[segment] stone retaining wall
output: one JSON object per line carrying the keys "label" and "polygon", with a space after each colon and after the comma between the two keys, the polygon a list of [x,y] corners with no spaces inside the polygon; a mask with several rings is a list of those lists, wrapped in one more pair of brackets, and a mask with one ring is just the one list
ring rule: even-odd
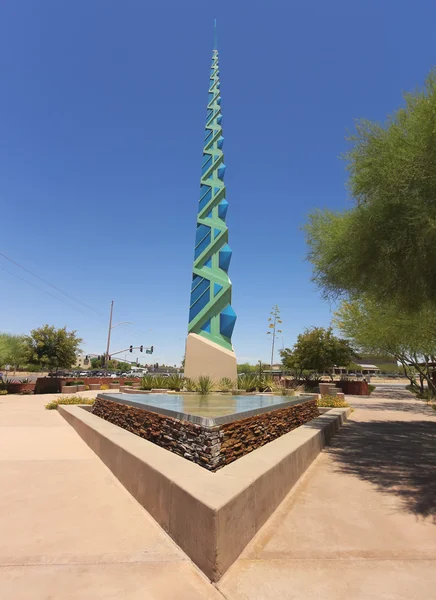
{"label": "stone retaining wall", "polygon": [[222,464],[227,464],[285,434],[319,416],[319,410],[314,399],[298,405],[263,413],[227,424],[220,426],[221,441],[220,455],[222,459]]}
{"label": "stone retaining wall", "polygon": [[97,397],[92,409],[92,413],[122,428],[202,466],[211,471],[215,471],[257,448],[262,446],[319,416],[315,399],[296,405],[263,413],[229,423],[210,427],[206,427],[139,408]]}

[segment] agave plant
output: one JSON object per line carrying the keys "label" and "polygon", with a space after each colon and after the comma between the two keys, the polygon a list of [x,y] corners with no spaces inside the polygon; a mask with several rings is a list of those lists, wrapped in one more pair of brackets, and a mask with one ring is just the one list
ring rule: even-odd
{"label": "agave plant", "polygon": [[209,394],[212,390],[214,383],[210,376],[206,375],[205,375],[198,377],[197,386],[197,390],[201,395],[205,395]]}
{"label": "agave plant", "polygon": [[279,391],[281,388],[272,377],[268,376],[264,376],[266,377],[259,378],[258,384],[258,388],[260,392],[272,392]]}
{"label": "agave plant", "polygon": [[140,389],[143,390],[151,390],[154,386],[154,378],[150,374],[146,374],[141,380]]}
{"label": "agave plant", "polygon": [[238,378],[238,389],[244,390],[247,392],[252,392],[257,390],[258,384],[258,376],[249,374],[244,374]]}
{"label": "agave plant", "polygon": [[232,390],[235,386],[234,382],[229,378],[225,377],[220,380],[219,385],[219,389],[224,392],[228,392]]}
{"label": "agave plant", "polygon": [[154,375],[156,376],[152,376],[153,384],[153,388],[160,389],[168,389],[168,377],[164,377],[160,375]]}
{"label": "agave plant", "polygon": [[183,380],[179,375],[175,374],[174,374],[167,378],[166,379],[167,385],[170,390],[179,391],[180,391],[183,385]]}
{"label": "agave plant", "polygon": [[190,378],[184,378],[183,382],[184,388],[188,391],[197,391],[197,386],[196,381]]}

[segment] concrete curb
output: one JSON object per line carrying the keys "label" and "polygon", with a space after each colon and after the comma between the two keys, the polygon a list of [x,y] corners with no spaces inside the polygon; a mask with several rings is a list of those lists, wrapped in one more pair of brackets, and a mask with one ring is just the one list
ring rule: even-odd
{"label": "concrete curb", "polygon": [[300,477],[350,414],[351,408],[329,410],[319,417],[241,458],[215,473],[207,470],[96,416],[79,406],[58,406],[60,413],[95,452],[139,503],[152,515],[161,526],[212,581],[218,581],[274,511]]}

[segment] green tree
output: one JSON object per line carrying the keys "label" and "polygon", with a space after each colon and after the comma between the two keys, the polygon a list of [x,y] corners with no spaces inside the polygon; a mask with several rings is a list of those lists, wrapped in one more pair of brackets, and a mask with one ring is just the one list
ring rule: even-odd
{"label": "green tree", "polygon": [[389,303],[380,304],[372,298],[368,297],[364,299],[348,301],[343,301],[335,316],[335,322],[340,331],[352,341],[360,351],[382,355],[390,355],[401,364],[404,372],[411,382],[412,386],[423,393],[425,385],[432,396],[436,396],[436,386],[433,376],[434,369],[432,365],[436,362],[436,314],[433,307],[430,303],[413,313],[407,310],[401,310],[397,307]]}
{"label": "green tree", "polygon": [[281,351],[282,362],[284,367],[292,371],[297,379],[305,372],[312,376],[329,372],[332,379],[334,366],[346,366],[353,360],[355,353],[349,341],[344,339],[339,338],[334,335],[332,328],[325,329],[320,327],[316,327],[306,330],[296,338],[297,340],[292,349],[287,348]]}
{"label": "green tree", "polygon": [[27,361],[31,364],[39,364],[46,367],[50,370],[67,369],[71,368],[76,362],[76,357],[80,350],[80,345],[83,339],[76,337],[76,331],[67,332],[66,327],[58,329],[53,326],[46,325],[31,331],[29,336],[25,336],[24,341],[25,354]]}
{"label": "green tree", "polygon": [[[259,373],[260,368],[258,363],[257,365],[252,365],[247,362],[245,363],[241,363],[237,365],[237,370],[238,374],[239,374],[246,373],[244,374]],[[269,369],[269,365],[262,364],[262,370],[267,369]]]}
{"label": "green tree", "polygon": [[271,335],[271,370],[274,363],[274,355],[275,345],[277,334],[282,333],[282,330],[277,327],[282,324],[280,317],[280,310],[277,304],[272,309],[270,313],[270,317],[268,319],[268,328],[267,335]]}
{"label": "green tree", "polygon": [[24,362],[25,358],[24,336],[5,333],[0,333],[0,365],[4,366],[9,365],[13,367],[14,371]]}
{"label": "green tree", "polygon": [[429,303],[435,305],[436,297],[436,70],[427,79],[424,89],[405,95],[405,106],[392,114],[384,125],[363,121],[358,122],[356,133],[350,137],[352,147],[346,155],[350,175],[348,185],[356,206],[344,212],[319,211],[311,214],[307,228],[310,260],[314,268],[314,278],[326,296],[335,297],[348,294],[359,296],[370,294],[379,302],[392,302],[413,312]]}

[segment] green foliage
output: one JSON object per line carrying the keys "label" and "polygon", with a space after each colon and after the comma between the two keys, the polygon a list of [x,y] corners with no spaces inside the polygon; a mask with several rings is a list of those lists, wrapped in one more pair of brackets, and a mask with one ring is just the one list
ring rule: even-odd
{"label": "green foliage", "polygon": [[214,384],[214,383],[210,376],[206,375],[203,375],[198,378],[196,388],[197,386],[197,391],[202,395],[206,395],[210,394],[213,388]]}
{"label": "green foliage", "polygon": [[[133,384],[133,382],[131,381],[125,381],[123,385],[126,386],[132,386]],[[143,389],[145,389],[144,387]]]}
{"label": "green foliage", "polygon": [[376,386],[369,384],[368,387],[368,392],[370,396],[374,391],[376,388]]}
{"label": "green foliage", "polygon": [[175,374],[174,374],[165,379],[167,380],[166,384],[170,390],[179,391],[182,389],[183,385],[183,380],[179,375]]}
{"label": "green foliage", "polygon": [[[254,374],[259,372],[259,365],[251,365],[248,363],[242,363],[237,365],[237,370],[238,374],[250,374],[250,373]],[[268,365],[266,365],[266,369],[267,368],[271,367]]]}
{"label": "green foliage", "polygon": [[228,392],[235,388],[235,384],[230,378],[224,377],[219,381],[219,385],[218,386],[220,390],[224,392]]}
{"label": "green foliage", "polygon": [[254,375],[247,374],[239,377],[237,383],[238,389],[243,390],[247,392],[252,392],[256,391],[258,384],[258,377]]}
{"label": "green foliage", "polygon": [[31,331],[29,336],[25,336],[24,341],[24,353],[28,363],[35,364],[40,364],[45,366],[50,370],[66,369],[70,368],[75,364],[82,340],[76,336],[76,331],[67,332],[66,327],[57,329],[53,326],[45,325],[42,327]]}
{"label": "green foliage", "polygon": [[194,392],[196,389],[197,388],[195,380],[191,378],[184,378],[184,388],[188,391]]}
{"label": "green foliage", "polygon": [[168,381],[169,377],[164,377],[160,375],[154,375],[153,378],[153,388],[158,389],[168,389],[169,385]]}
{"label": "green foliage", "polygon": [[[342,333],[352,340],[355,345],[365,352],[379,353],[383,355],[389,354],[401,364],[405,374],[409,379],[411,384],[422,391],[424,381],[436,396],[436,386],[432,377],[432,363],[436,361],[436,312],[430,303],[413,313],[403,310],[388,302],[381,303],[368,296],[360,299],[343,301],[335,315],[335,323]],[[420,384],[416,383],[419,376]]]}
{"label": "green foliage", "polygon": [[356,204],[352,209],[341,213],[319,211],[312,214],[307,227],[310,260],[314,269],[314,279],[323,290],[326,296],[336,297],[341,294],[362,295],[369,294],[380,303],[389,302],[413,312],[429,304],[436,306],[436,280],[434,273],[436,254],[436,71],[432,71],[426,81],[425,88],[405,96],[406,106],[393,113],[384,125],[363,121],[357,122],[356,133],[349,138],[353,146],[346,156],[350,175],[348,185]]}
{"label": "green foliage", "polygon": [[271,376],[261,376],[257,377],[257,388],[259,392],[268,392],[279,391],[280,386],[279,386]]}
{"label": "green foliage", "polygon": [[349,341],[334,336],[332,328],[325,329],[320,327],[316,327],[306,330],[297,337],[297,341],[294,345],[292,349],[287,348],[281,351],[282,362],[285,368],[291,371],[297,379],[316,373],[320,374],[331,370],[335,365],[339,366],[349,364],[352,360],[355,353]]}
{"label": "green foliage", "polygon": [[0,365],[2,366],[9,365],[14,368],[19,366],[25,361],[25,355],[24,336],[5,333],[0,333]]}
{"label": "green foliage", "polygon": [[143,390],[149,391],[150,390],[154,387],[153,382],[153,378],[150,374],[146,374],[141,380],[140,389]]}
{"label": "green foliage", "polygon": [[95,401],[95,398],[89,399],[91,398],[84,398],[77,396],[72,395],[70,396],[64,396],[52,401],[45,405],[46,410],[56,410],[59,405],[93,405]]}
{"label": "green foliage", "polygon": [[317,407],[342,408],[349,407],[350,405],[339,397],[337,396],[326,395],[321,397],[322,398],[317,400]]}

